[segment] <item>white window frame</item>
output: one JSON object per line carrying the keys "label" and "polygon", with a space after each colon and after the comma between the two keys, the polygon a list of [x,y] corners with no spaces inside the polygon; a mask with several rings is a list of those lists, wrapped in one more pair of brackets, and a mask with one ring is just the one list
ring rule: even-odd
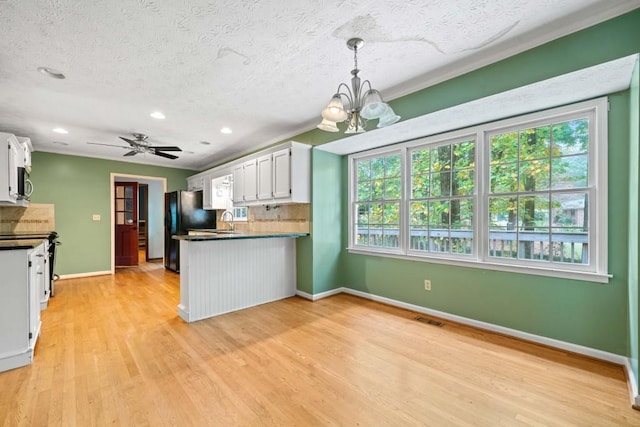
{"label": "white window frame", "polygon": [[364,154],[354,158],[350,163],[350,177],[349,216],[350,220],[349,225],[350,247],[356,239],[357,231],[352,220],[355,214],[353,209],[357,203],[357,170],[353,166],[357,160],[366,160],[384,156],[384,157],[396,154],[400,154],[401,184],[401,194],[399,202],[399,225],[398,248],[391,247],[373,246],[357,245],[356,248],[366,248],[365,251],[377,253],[403,255],[406,251],[406,235],[403,231],[407,223],[403,210],[403,206],[406,202],[406,181],[404,178],[406,173],[405,162],[405,153],[403,149],[382,148],[369,151]]}
{"label": "white window frame", "polygon": [[[410,231],[407,227],[406,234],[406,241],[405,254],[413,256],[426,256],[436,258],[465,260],[472,259],[478,255],[478,245],[476,236],[478,227],[478,221],[476,212],[478,200],[477,181],[478,147],[477,134],[473,132],[463,132],[450,133],[434,138],[426,138],[418,140],[422,143],[410,144],[407,145],[405,154],[407,175],[405,181],[405,191],[406,197],[404,201],[405,209],[404,215],[406,225],[410,227],[410,204],[413,199],[411,197],[412,192],[411,159],[412,152],[418,150],[426,148],[433,148],[445,145],[452,145],[459,142],[463,142],[473,140],[475,144],[474,153],[475,151],[475,181],[474,185],[475,189],[474,193],[470,196],[466,196],[463,198],[469,198],[473,201],[474,207],[473,228],[474,236],[471,255],[461,254],[463,255],[440,252],[429,252],[414,250],[410,249]],[[450,199],[454,198],[453,194],[442,198]]]}
{"label": "white window frame", "polygon": [[[232,207],[231,209],[234,216],[234,222],[244,222],[248,221],[248,207]],[[245,214],[246,215],[242,216],[237,215],[238,211],[244,210]]]}
{"label": "white window frame", "polygon": [[[607,96],[595,99],[459,130],[353,154],[348,157],[349,181],[349,233],[348,252],[356,254],[362,254],[504,271],[605,283],[609,281],[608,266],[608,201],[607,188],[608,101]],[[589,215],[591,219],[589,234],[589,264],[540,263],[526,260],[489,257],[488,248],[489,231],[488,222],[489,178],[489,153],[490,145],[487,137],[505,128],[534,126],[538,122],[559,121],[574,114],[589,114],[591,139],[588,151],[589,166],[587,190],[589,198]],[[474,199],[473,240],[473,256],[413,251],[409,249],[409,207],[411,191],[410,160],[410,150],[425,146],[433,146],[475,138],[476,175]],[[357,160],[388,155],[401,152],[401,171],[403,182],[400,207],[399,248],[372,247],[355,245],[354,208],[356,202],[357,172],[354,167]]]}

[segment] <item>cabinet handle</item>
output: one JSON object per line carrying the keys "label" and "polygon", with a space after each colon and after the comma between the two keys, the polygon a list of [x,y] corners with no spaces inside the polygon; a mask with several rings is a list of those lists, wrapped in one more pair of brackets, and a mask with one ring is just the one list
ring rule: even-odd
{"label": "cabinet handle", "polygon": [[37,272],[37,274],[41,275],[45,273],[42,272]]}
{"label": "cabinet handle", "polygon": [[37,257],[44,257],[44,255],[42,254],[36,254]]}

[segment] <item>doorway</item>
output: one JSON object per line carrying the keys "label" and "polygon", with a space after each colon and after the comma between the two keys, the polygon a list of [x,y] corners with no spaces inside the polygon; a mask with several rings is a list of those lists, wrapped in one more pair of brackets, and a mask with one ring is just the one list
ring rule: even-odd
{"label": "doorway", "polygon": [[[162,265],[164,253],[164,194],[167,190],[166,178],[115,173],[111,173],[110,179],[111,197],[111,274],[115,273],[116,244],[115,239],[116,226],[115,203],[115,183],[120,182],[136,182],[139,188],[144,188],[146,202],[141,200],[138,206],[138,219],[142,213],[145,220],[144,225],[145,231],[144,252],[139,247],[139,262],[144,263],[145,261]],[[137,229],[139,240],[141,233]]]}
{"label": "doorway", "polygon": [[138,186],[138,249],[140,254],[140,258],[146,262],[149,262],[149,255],[147,242],[148,236],[147,218],[148,208],[148,197],[149,185],[141,183]]}
{"label": "doorway", "polygon": [[115,217],[115,228],[114,232],[115,236],[115,267],[129,267],[138,265],[138,182],[115,182],[115,210],[112,212]]}

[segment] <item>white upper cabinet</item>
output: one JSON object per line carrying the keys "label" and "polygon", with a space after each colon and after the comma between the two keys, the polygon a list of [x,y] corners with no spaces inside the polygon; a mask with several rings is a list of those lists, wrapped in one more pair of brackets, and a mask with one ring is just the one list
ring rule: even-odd
{"label": "white upper cabinet", "polygon": [[274,203],[310,203],[311,199],[310,183],[311,181],[311,147],[308,145],[292,142],[288,146],[273,153],[273,185]]}
{"label": "white upper cabinet", "polygon": [[187,178],[187,189],[190,191],[196,191],[203,190],[204,188],[204,176],[198,175]]}
{"label": "white upper cabinet", "polygon": [[244,199],[245,203],[249,203],[257,201],[257,159],[251,159],[243,163],[244,173]]}
{"label": "white upper cabinet", "polygon": [[224,210],[232,208],[231,191],[231,183],[232,179],[230,174],[225,176],[218,177],[210,180],[212,189],[211,200],[211,209],[219,209]]}
{"label": "white upper cabinet", "polygon": [[244,169],[242,164],[240,164],[235,166],[232,170],[233,186],[233,193],[232,198],[234,205],[244,205]]}
{"label": "white upper cabinet", "polygon": [[21,146],[13,134],[0,133],[0,204],[9,205],[15,205],[19,201],[18,188],[18,174],[19,156],[23,161],[23,157]]}
{"label": "white upper cabinet", "polygon": [[[207,171],[210,177],[219,177],[232,174],[232,196],[233,206],[240,206],[294,203],[310,203],[311,161],[311,146],[293,141],[272,147]],[[205,174],[190,177],[189,181]],[[214,195],[211,203],[216,203]],[[215,209],[222,209],[222,207],[211,207]]]}
{"label": "white upper cabinet", "polygon": [[291,148],[287,148],[273,153],[273,198],[278,199],[291,197],[292,192],[291,189]]}
{"label": "white upper cabinet", "polygon": [[212,180],[210,175],[206,175],[202,177],[203,205],[203,209],[213,209],[213,199],[212,194],[213,190],[212,185]]}
{"label": "white upper cabinet", "polygon": [[16,137],[20,145],[19,154],[18,152],[19,158],[19,166],[24,167],[29,174],[31,171],[31,154],[33,150],[32,144],[30,138],[24,137]]}
{"label": "white upper cabinet", "polygon": [[272,183],[272,154],[268,154],[257,158],[257,199],[261,201],[264,200],[269,200],[273,198]]}

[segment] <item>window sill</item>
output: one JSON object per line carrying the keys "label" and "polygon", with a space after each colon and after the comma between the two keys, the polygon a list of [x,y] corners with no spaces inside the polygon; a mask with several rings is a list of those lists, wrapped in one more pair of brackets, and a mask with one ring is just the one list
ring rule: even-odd
{"label": "window sill", "polygon": [[437,257],[429,257],[382,251],[357,248],[347,248],[347,251],[351,254],[376,256],[429,263],[442,264],[491,270],[549,277],[601,283],[607,284],[612,275],[599,273],[541,268],[493,263],[481,262],[474,259],[467,260]]}

